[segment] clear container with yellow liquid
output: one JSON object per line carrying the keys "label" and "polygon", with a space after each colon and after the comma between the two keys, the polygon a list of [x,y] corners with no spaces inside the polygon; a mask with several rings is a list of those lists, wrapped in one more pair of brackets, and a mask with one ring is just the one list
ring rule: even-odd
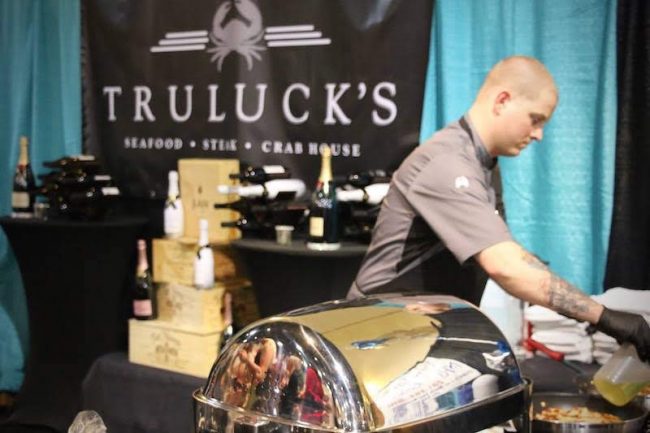
{"label": "clear container with yellow liquid", "polygon": [[625,343],[614,354],[607,363],[602,366],[594,376],[593,381],[596,389],[604,398],[613,404],[619,406],[623,406],[633,399],[646,385],[650,383],[650,366],[640,360],[635,349],[631,344]]}

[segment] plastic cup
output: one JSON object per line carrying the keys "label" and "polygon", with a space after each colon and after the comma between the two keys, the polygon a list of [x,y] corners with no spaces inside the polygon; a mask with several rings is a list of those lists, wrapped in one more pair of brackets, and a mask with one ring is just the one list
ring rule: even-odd
{"label": "plastic cup", "polygon": [[599,393],[607,400],[613,404],[619,406],[623,406],[633,399],[650,381],[650,366],[646,364],[639,359],[635,347],[627,343],[622,345],[619,349],[598,371],[594,376],[594,384]]}

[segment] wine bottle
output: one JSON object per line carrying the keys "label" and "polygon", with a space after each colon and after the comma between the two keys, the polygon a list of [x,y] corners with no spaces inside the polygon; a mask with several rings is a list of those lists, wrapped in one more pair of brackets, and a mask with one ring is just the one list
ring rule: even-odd
{"label": "wine bottle", "polygon": [[82,169],[74,169],[69,171],[55,171],[38,176],[41,180],[43,184],[50,184],[55,183],[66,187],[77,188],[96,186],[102,186],[109,185],[112,181],[112,177],[107,174],[91,174]]}
{"label": "wine bottle", "polygon": [[234,228],[238,229],[244,233],[250,233],[255,232],[260,233],[269,228],[264,225],[265,224],[261,224],[253,218],[243,217],[233,221],[227,221],[221,222],[221,227],[226,228]]}
{"label": "wine bottle", "polygon": [[155,319],[157,314],[155,292],[148,263],[146,242],[141,239],[137,241],[138,253],[138,258],[136,274],[135,289],[133,297],[133,313],[135,319],[142,320],[150,320]]}
{"label": "wine bottle", "polygon": [[280,165],[266,165],[258,167],[247,166],[238,173],[229,174],[230,179],[237,179],[242,182],[257,184],[262,184],[271,180],[280,179],[286,179],[290,177],[290,172]]}
{"label": "wine bottle", "polygon": [[31,216],[33,213],[34,198],[35,182],[29,159],[28,144],[28,137],[22,136],[19,141],[20,145],[20,153],[13,180],[12,199],[12,216],[17,217],[22,217]]}
{"label": "wine bottle", "polygon": [[337,199],[341,202],[359,202],[371,205],[379,204],[385,197],[388,191],[390,184],[388,183],[374,183],[360,189],[337,189]]}
{"label": "wine bottle", "polygon": [[363,188],[369,185],[377,183],[389,183],[391,178],[384,170],[376,169],[378,170],[371,170],[360,172],[351,173],[347,176],[346,183],[357,188]]}
{"label": "wine bottle", "polygon": [[183,236],[184,224],[183,207],[179,192],[178,177],[178,172],[174,170],[168,172],[168,195],[164,211],[164,232],[167,237],[172,238]]}
{"label": "wine bottle", "polygon": [[62,193],[70,204],[85,204],[98,203],[109,198],[115,198],[120,196],[120,191],[118,187],[112,186],[108,186],[104,187],[91,187],[82,191],[71,191],[67,193]]}
{"label": "wine bottle", "polygon": [[197,289],[208,289],[213,287],[215,282],[214,271],[214,261],[213,252],[209,242],[208,219],[199,219],[199,235],[198,248],[196,256],[194,259],[194,284]]}
{"label": "wine bottle", "polygon": [[214,206],[215,209],[229,209],[238,212],[243,215],[262,214],[266,214],[269,210],[269,205],[264,203],[260,199],[256,198],[241,198],[235,201],[224,203],[215,203]]}
{"label": "wine bottle", "polygon": [[300,197],[306,192],[306,187],[303,181],[299,179],[278,179],[268,181],[263,184],[247,185],[217,185],[217,191],[222,194],[236,194],[242,197],[261,197],[270,200],[292,200]]}
{"label": "wine bottle", "polygon": [[64,170],[69,170],[82,168],[89,172],[96,172],[100,167],[99,163],[93,155],[73,155],[71,156],[67,156],[51,161],[47,161],[43,163],[44,166],[50,168],[56,168]]}
{"label": "wine bottle", "polygon": [[226,290],[223,297],[223,304],[224,328],[222,331],[219,346],[219,352],[220,354],[227,343],[234,333],[234,328],[232,310],[232,294]]}
{"label": "wine bottle", "polygon": [[309,229],[307,243],[308,249],[323,250],[334,250],[340,248],[339,237],[338,216],[338,203],[334,183],[332,178],[331,161],[331,150],[326,146],[321,153],[321,172],[314,192],[311,199],[309,210]]}
{"label": "wine bottle", "polygon": [[228,209],[233,210],[241,214],[245,214],[250,212],[251,207],[251,203],[250,199],[245,198],[241,198],[235,201],[224,203],[216,203],[212,206],[216,209]]}

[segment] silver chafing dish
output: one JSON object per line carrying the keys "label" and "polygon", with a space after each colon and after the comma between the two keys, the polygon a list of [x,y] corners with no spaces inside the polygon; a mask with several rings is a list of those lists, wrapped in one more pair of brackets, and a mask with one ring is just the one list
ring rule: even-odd
{"label": "silver chafing dish", "polygon": [[193,394],[196,433],[254,433],[327,431],[333,432],[403,431],[411,433],[426,432],[475,432],[527,414],[525,410],[525,385],[511,349],[502,333],[484,314],[471,304],[451,296],[390,294],[349,301],[331,301],[261,320],[244,329],[231,339],[214,364],[205,386]]}

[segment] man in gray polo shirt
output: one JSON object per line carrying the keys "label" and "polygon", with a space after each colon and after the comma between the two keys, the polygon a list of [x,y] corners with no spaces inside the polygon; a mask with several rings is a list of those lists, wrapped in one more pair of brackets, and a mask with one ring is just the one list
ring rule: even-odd
{"label": "man in gray polo shirt", "polygon": [[532,141],[542,139],[544,126],[553,113],[558,100],[557,88],[549,72],[538,60],[522,56],[512,56],[496,64],[489,73],[469,111],[462,117],[436,133],[408,156],[393,176],[390,189],[383,202],[368,251],[347,298],[383,292],[433,290],[454,295],[478,304],[488,275],[511,294],[532,303],[550,308],[569,317],[595,324],[597,328],[621,341],[633,342],[643,359],[650,357],[650,328],[641,316],[607,309],[555,274],[539,260],[514,241],[505,223],[495,210],[496,200],[492,182],[492,172],[498,156],[516,156]]}

